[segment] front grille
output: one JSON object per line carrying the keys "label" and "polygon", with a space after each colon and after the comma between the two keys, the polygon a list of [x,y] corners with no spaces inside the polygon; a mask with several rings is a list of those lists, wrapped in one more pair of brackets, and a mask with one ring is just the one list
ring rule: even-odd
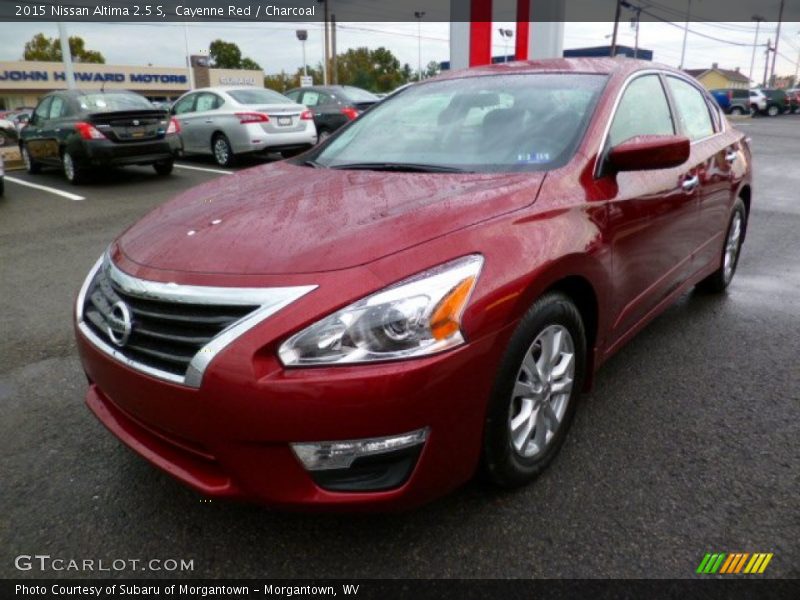
{"label": "front grille", "polygon": [[[146,367],[181,377],[185,375],[192,358],[217,335],[258,308],[260,305],[231,305],[181,302],[158,299],[145,298],[122,288],[108,273],[106,269],[100,267],[86,290],[83,307],[83,321],[97,337],[128,359]],[[120,317],[121,309],[119,301],[127,308],[129,319],[127,324]]]}

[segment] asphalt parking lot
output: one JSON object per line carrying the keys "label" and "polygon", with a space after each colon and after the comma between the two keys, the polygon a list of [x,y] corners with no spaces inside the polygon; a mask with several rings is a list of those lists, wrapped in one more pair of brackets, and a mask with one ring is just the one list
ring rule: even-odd
{"label": "asphalt parking lot", "polygon": [[[244,504],[205,501],[127,450],[82,405],[86,384],[74,347],[71,320],[73,295],[89,268],[119,231],[182,189],[228,174],[206,161],[182,161],[171,177],[159,178],[149,167],[109,171],[87,186],[71,187],[54,171],[35,176],[12,171],[0,204],[0,412],[0,577],[88,576],[78,572],[16,571],[13,558],[21,554],[43,554],[70,559],[193,559],[194,571],[169,575],[207,577],[691,577],[705,552],[773,552],[765,577],[800,577],[800,168],[800,116],[750,119],[737,124],[753,138],[756,177],[751,220],[737,276],[725,298],[688,293],[602,368],[592,393],[584,397],[566,445],[547,473],[532,486],[503,494],[475,482],[435,503],[408,514],[369,516],[286,514]],[[122,571],[102,575],[159,576],[165,573]],[[76,195],[78,199],[23,185],[21,181]]]}

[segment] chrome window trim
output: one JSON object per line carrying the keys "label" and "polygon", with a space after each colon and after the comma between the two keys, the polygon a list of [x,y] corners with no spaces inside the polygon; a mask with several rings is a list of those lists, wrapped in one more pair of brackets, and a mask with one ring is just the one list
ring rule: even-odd
{"label": "chrome window trim", "polygon": [[[314,285],[272,288],[242,288],[183,285],[138,279],[122,271],[114,265],[107,253],[93,265],[80,290],[76,302],[76,320],[80,331],[93,345],[109,356],[131,368],[160,379],[194,388],[201,386],[204,373],[216,355],[249,330],[280,310],[318,287]],[[90,284],[101,268],[105,270],[109,277],[126,292],[140,298],[170,302],[215,305],[258,305],[256,309],[215,336],[193,356],[185,374],[181,376],[148,366],[125,356],[94,333],[83,320],[83,309]]]}
{"label": "chrome window trim", "polygon": [[[660,69],[646,69],[633,72],[627,76],[620,89],[615,99],[609,119],[607,119],[601,141],[596,151],[593,172],[595,178],[599,178],[600,168],[600,159],[607,143],[611,125],[615,117],[623,95],[632,81],[641,76],[654,74],[661,77],[672,76],[682,80],[699,89],[696,83],[687,77],[677,73]],[[678,129],[677,116],[678,115],[674,114],[672,104],[665,88],[664,93],[673,116],[673,123],[676,133]],[[701,139],[690,141],[690,145],[703,142],[723,133],[724,127],[720,131]]]}

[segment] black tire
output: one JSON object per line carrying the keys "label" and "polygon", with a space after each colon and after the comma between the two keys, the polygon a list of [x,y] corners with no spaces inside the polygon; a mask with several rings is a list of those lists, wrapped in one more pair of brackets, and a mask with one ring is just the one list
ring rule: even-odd
{"label": "black tire", "polygon": [[[586,363],[586,338],[584,326],[580,313],[572,301],[564,293],[550,292],[539,298],[523,317],[513,335],[505,352],[493,387],[485,425],[481,471],[484,477],[496,485],[509,488],[524,485],[535,479],[549,464],[561,448],[572,420],[585,377]],[[563,416],[551,439],[545,443],[544,450],[531,457],[525,457],[513,446],[509,423],[516,399],[513,393],[525,358],[540,334],[552,325],[561,326],[569,332],[574,346],[574,370],[572,387]]]}
{"label": "black tire", "polygon": [[153,164],[153,168],[159,176],[167,176],[171,174],[173,170],[174,166],[174,160],[165,160],[164,161],[160,161]]}
{"label": "black tire", "polygon": [[1,198],[4,194],[4,178],[2,177],[0,177],[0,196]]}
{"label": "black tire", "polygon": [[731,108],[730,114],[740,116],[740,115],[744,115],[745,113],[744,109],[739,106],[735,106]]}
{"label": "black tire", "polygon": [[62,171],[68,182],[74,185],[79,185],[84,183],[87,178],[87,173],[85,169],[83,169],[76,165],[70,153],[65,150],[62,155]]}
{"label": "black tire", "polygon": [[[713,273],[701,281],[697,286],[698,290],[709,293],[721,293],[725,291],[732,280],[737,268],[742,244],[745,236],[747,225],[747,214],[743,201],[737,197],[726,231],[725,241],[720,258],[720,267]],[[737,214],[740,221],[740,231],[736,244],[735,254],[732,260],[731,269],[726,269],[726,254],[728,253],[729,245],[733,227],[737,218]]]}
{"label": "black tire", "polygon": [[223,134],[219,133],[214,136],[212,140],[212,154],[216,163],[222,167],[231,167],[235,164],[236,160],[232,147],[227,137]]}
{"label": "black tire", "polygon": [[24,144],[20,146],[20,152],[27,171],[30,174],[38,174],[41,170],[41,165],[36,161],[30,157],[27,147]]}
{"label": "black tire", "polygon": [[320,129],[318,132],[318,144],[322,143],[328,139],[332,134],[331,130],[325,129]]}
{"label": "black tire", "polygon": [[780,108],[776,105],[772,104],[768,106],[767,111],[767,115],[771,117],[779,116],[777,115],[781,114],[781,112]]}

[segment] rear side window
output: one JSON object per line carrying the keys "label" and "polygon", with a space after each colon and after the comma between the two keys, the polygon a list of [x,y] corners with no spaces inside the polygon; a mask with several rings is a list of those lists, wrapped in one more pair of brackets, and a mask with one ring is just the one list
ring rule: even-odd
{"label": "rear side window", "polygon": [[609,133],[610,146],[613,147],[634,137],[644,135],[673,135],[675,130],[668,102],[658,74],[640,76],[630,83],[624,92],[616,111]]}
{"label": "rear side window", "polygon": [[220,98],[214,94],[208,93],[203,93],[198,96],[195,110],[198,112],[208,111],[217,109],[222,103]]}
{"label": "rear side window", "polygon": [[689,138],[694,141],[713,135],[715,131],[707,103],[702,92],[684,80],[669,76],[667,81],[678,111],[678,117],[684,131]]}
{"label": "rear side window", "polygon": [[53,98],[52,96],[44,99],[37,107],[34,112],[37,121],[43,121],[49,119],[49,111]]}
{"label": "rear side window", "polygon": [[183,114],[195,111],[194,110],[194,105],[196,97],[196,93],[183,98],[177,102],[173,108],[174,114]]}
{"label": "rear side window", "polygon": [[298,90],[292,90],[294,91],[287,92],[285,95],[290,99],[295,102],[299,101],[300,93],[302,93]]}
{"label": "rear side window", "polygon": [[57,119],[61,117],[65,112],[65,102],[63,98],[59,96],[54,96],[50,105],[49,116],[50,119]]}

